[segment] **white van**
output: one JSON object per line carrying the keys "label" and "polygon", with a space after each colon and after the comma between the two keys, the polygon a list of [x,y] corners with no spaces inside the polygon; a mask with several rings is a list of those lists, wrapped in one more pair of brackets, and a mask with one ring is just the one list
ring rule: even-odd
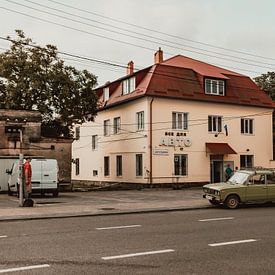
{"label": "white van", "polygon": [[[58,197],[58,165],[56,159],[32,159],[31,163],[32,171],[32,193],[42,193],[40,194],[48,193],[52,193],[54,197]],[[14,193],[18,194],[19,190],[18,184],[19,172],[19,160],[13,163],[11,170],[5,171],[9,174],[8,187],[8,194],[11,195]]]}

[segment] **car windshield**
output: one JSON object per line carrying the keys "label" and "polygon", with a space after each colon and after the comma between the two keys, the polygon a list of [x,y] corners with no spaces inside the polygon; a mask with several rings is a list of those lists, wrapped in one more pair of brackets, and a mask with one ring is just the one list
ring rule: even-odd
{"label": "car windshield", "polygon": [[249,174],[244,172],[239,172],[239,171],[235,173],[234,174],[228,181],[229,183],[238,184],[244,184],[247,180],[249,176]]}

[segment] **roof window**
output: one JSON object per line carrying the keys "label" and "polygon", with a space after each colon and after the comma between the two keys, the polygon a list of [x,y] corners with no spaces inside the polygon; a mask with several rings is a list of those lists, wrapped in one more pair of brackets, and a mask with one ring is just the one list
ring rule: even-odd
{"label": "roof window", "polygon": [[223,96],[225,95],[225,81],[223,80],[212,79],[206,78],[205,81],[205,94],[207,94]]}

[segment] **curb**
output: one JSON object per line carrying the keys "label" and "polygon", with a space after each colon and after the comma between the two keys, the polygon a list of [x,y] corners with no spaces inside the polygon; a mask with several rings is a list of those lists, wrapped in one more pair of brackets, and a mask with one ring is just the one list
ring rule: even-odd
{"label": "curb", "polygon": [[102,216],[120,215],[133,214],[138,214],[151,213],[181,211],[195,210],[199,210],[213,208],[213,206],[209,205],[205,205],[207,206],[188,207],[180,208],[174,208],[152,209],[142,209],[138,210],[122,211],[111,212],[99,213],[79,213],[57,214],[53,214],[41,216],[34,215],[32,216],[16,216],[10,217],[12,216],[2,217],[0,218],[0,222],[7,222],[27,220],[43,220],[50,219],[71,218],[83,217]]}

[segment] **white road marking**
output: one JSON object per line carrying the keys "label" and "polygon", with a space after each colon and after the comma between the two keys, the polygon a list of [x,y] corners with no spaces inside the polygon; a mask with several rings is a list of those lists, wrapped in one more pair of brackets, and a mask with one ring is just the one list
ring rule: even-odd
{"label": "white road marking", "polygon": [[119,226],[109,227],[95,228],[98,230],[102,230],[117,229],[130,228],[137,227],[141,227],[141,225],[128,225],[126,226]]}
{"label": "white road marking", "polygon": [[210,221],[215,221],[226,220],[230,220],[235,218],[233,217],[226,217],[222,218],[217,218],[205,219],[197,220],[201,222]]}
{"label": "white road marking", "polygon": [[42,264],[44,265],[37,265],[29,266],[14,268],[4,269],[0,269],[0,273],[4,273],[13,272],[27,270],[42,268],[50,267],[50,265],[46,264]]}
{"label": "white road marking", "polygon": [[3,236],[0,236],[0,238],[7,238],[9,236],[5,235],[1,235]]}
{"label": "white road marking", "polygon": [[107,260],[116,259],[132,257],[147,255],[159,254],[164,253],[174,252],[176,250],[170,249],[165,249],[167,250],[152,251],[136,253],[120,255],[114,256],[102,257],[103,260]]}
{"label": "white road marking", "polygon": [[208,244],[208,245],[213,247],[218,246],[230,245],[235,244],[245,243],[254,242],[258,240],[252,239],[248,239],[246,240],[241,240],[237,241],[225,242],[218,243]]}

